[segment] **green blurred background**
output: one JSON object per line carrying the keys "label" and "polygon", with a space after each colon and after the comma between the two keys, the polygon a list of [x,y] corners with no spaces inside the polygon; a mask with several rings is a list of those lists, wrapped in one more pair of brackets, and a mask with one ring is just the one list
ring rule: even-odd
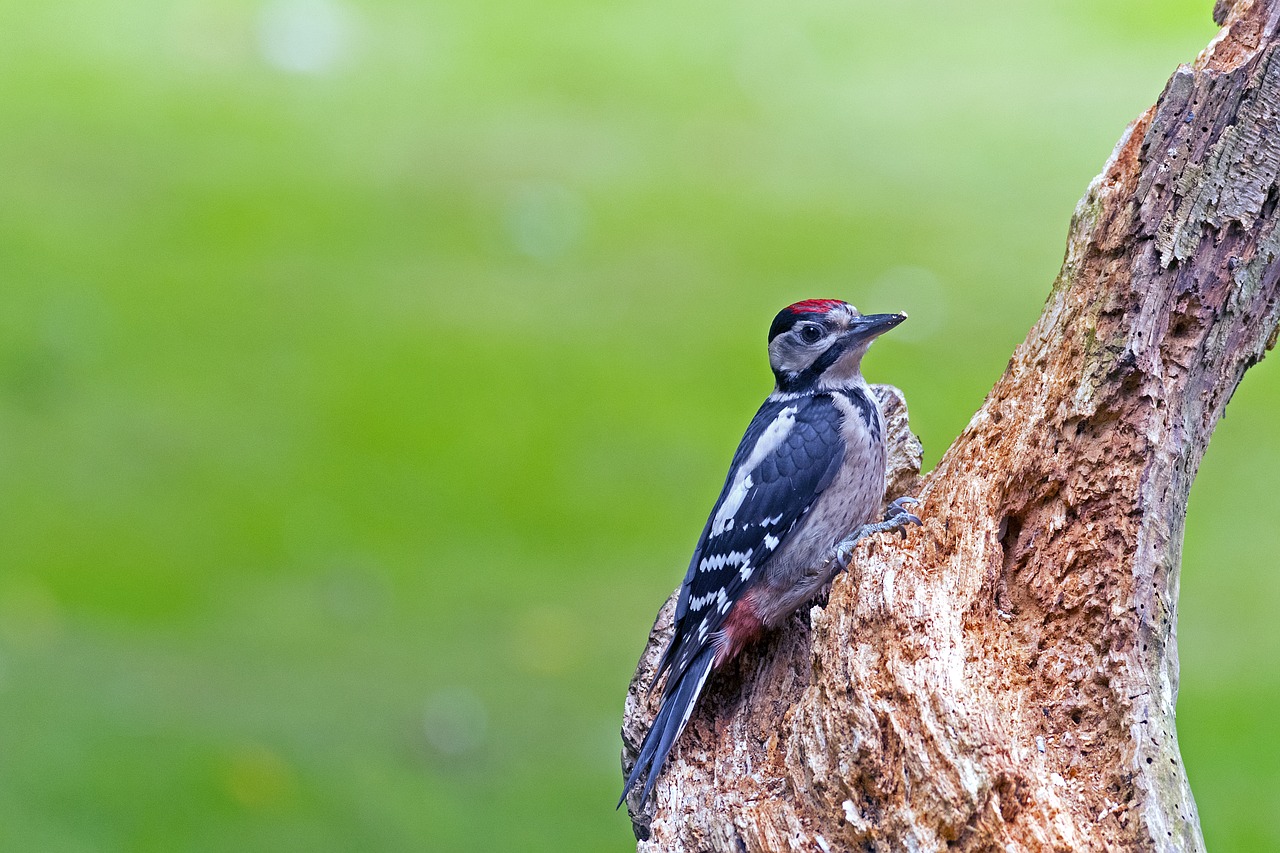
{"label": "green blurred background", "polygon": [[[770,384],[762,344],[772,313],[797,297],[838,295],[874,311],[910,310],[913,320],[876,347],[866,372],[905,388],[930,465],[963,427],[1039,311],[1058,266],[1070,212],[1125,127],[1214,33],[1208,0],[1055,0],[1051,2],[666,0],[367,0],[212,0],[24,3],[0,2],[0,847],[7,850],[628,850],[632,836],[616,802],[622,694],[655,610],[678,580],[740,432]],[[1280,378],[1270,360],[1248,376],[1207,456],[1192,497],[1182,590],[1180,734],[1209,844],[1218,851],[1280,848],[1280,746],[1271,717],[1280,703],[1277,454]]]}

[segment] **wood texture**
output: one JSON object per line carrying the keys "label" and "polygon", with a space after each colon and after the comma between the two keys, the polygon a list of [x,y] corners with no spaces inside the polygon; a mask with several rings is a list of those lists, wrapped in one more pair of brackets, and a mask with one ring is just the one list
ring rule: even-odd
{"label": "wood texture", "polygon": [[[896,493],[919,493],[925,525],[903,539],[884,538],[860,545],[850,572],[836,579],[826,604],[802,613],[712,681],[646,811],[632,814],[642,851],[1203,849],[1198,819],[1178,750],[1174,714],[1177,689],[1176,610],[1181,542],[1188,492],[1211,433],[1242,376],[1275,342],[1280,316],[1280,234],[1276,230],[1280,144],[1280,0],[1220,1],[1213,13],[1224,29],[1195,62],[1176,71],[1157,104],[1131,125],[1075,212],[1064,263],[1042,315],[971,422],[916,491],[918,461],[899,396],[881,389],[895,405]],[[624,759],[629,761],[657,707],[641,690],[670,631],[670,600],[660,613],[625,706]]]}

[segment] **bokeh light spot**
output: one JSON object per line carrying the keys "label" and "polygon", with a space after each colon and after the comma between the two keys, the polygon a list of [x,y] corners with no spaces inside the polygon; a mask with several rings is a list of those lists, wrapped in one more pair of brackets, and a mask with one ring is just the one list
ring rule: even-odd
{"label": "bokeh light spot", "polygon": [[423,718],[424,731],[428,744],[438,753],[451,757],[461,756],[475,751],[483,746],[487,734],[488,712],[482,701],[468,688],[459,686],[440,689],[428,697]]}
{"label": "bokeh light spot", "polygon": [[572,614],[565,610],[554,606],[540,606],[526,611],[516,620],[512,648],[513,660],[524,670],[533,674],[546,676],[563,674],[573,668],[579,661],[582,640],[579,628]]}
{"label": "bokeh light spot", "polygon": [[866,289],[865,296],[859,296],[858,308],[866,313],[890,313],[906,311],[911,319],[893,331],[892,340],[904,343],[922,342],[931,338],[945,326],[948,313],[948,302],[943,284],[932,270],[915,266],[897,266],[888,270]]}
{"label": "bokeh light spot", "polygon": [[509,238],[514,248],[523,255],[542,261],[552,261],[563,257],[580,243],[585,233],[588,222],[588,209],[582,197],[561,184],[550,182],[535,182],[517,186],[509,193],[504,212],[504,223]]}
{"label": "bokeh light spot", "polygon": [[286,72],[313,75],[331,72],[350,57],[354,46],[356,23],[353,10],[333,0],[273,0],[263,7],[259,15],[257,31],[259,48],[263,57],[270,65]]}
{"label": "bokeh light spot", "polygon": [[48,587],[34,580],[11,578],[0,593],[0,636],[12,647],[28,651],[38,652],[47,650],[55,644],[62,635],[64,621],[61,607]]}
{"label": "bokeh light spot", "polygon": [[251,810],[261,810],[276,807],[287,801],[293,793],[295,783],[293,770],[279,754],[262,744],[246,744],[234,750],[228,758],[222,772],[222,784],[227,793],[240,805]]}

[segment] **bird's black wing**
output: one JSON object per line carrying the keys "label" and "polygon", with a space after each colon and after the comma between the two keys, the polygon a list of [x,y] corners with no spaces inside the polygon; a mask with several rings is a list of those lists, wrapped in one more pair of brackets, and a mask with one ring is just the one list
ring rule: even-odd
{"label": "bird's black wing", "polygon": [[674,634],[659,666],[658,675],[669,668],[668,693],[697,655],[712,643],[731,609],[749,585],[760,578],[767,563],[834,478],[841,465],[845,450],[840,428],[841,414],[828,394],[766,400],[738,447],[728,476],[695,549],[677,601]]}

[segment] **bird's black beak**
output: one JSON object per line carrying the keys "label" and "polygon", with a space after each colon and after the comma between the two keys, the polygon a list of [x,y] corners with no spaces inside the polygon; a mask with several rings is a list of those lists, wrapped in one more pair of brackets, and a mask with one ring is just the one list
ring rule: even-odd
{"label": "bird's black beak", "polygon": [[884,314],[862,315],[853,320],[845,335],[853,338],[859,342],[872,340],[887,331],[897,326],[907,319],[907,313],[900,313],[896,314]]}

